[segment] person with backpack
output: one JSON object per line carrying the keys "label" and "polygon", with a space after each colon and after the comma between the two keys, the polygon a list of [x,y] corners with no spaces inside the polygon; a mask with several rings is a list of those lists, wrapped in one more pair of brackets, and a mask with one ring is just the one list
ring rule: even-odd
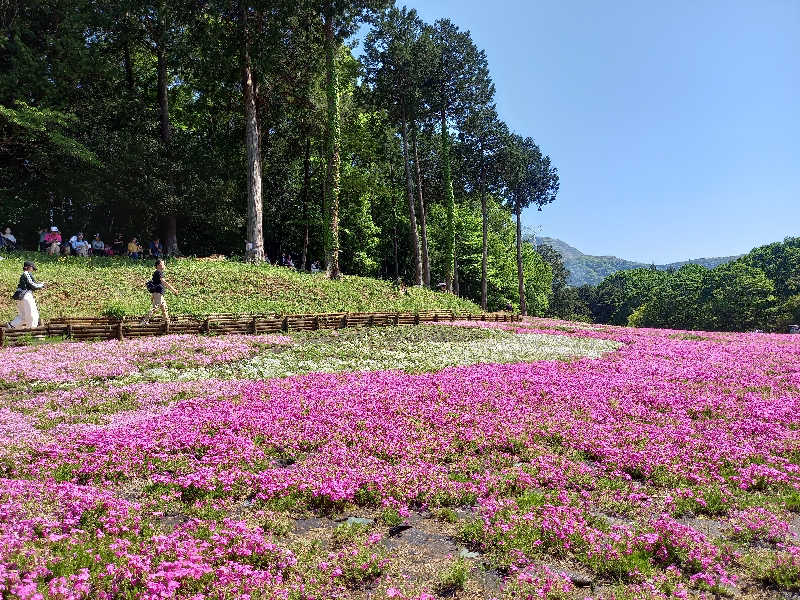
{"label": "person with backpack", "polygon": [[149,312],[140,322],[142,324],[148,324],[150,319],[155,314],[156,310],[161,310],[165,323],[169,324],[167,304],[163,296],[165,286],[176,295],[179,295],[175,288],[164,279],[163,273],[166,265],[162,259],[158,259],[155,264],[155,271],[153,274],[152,279],[147,282],[146,286],[151,295],[151,308]]}
{"label": "person with backpack", "polygon": [[35,263],[26,260],[23,264],[23,271],[20,277],[17,289],[12,296],[12,299],[16,300],[18,313],[17,317],[8,323],[6,327],[13,328],[36,328],[39,324],[39,312],[32,292],[44,287],[45,283],[35,281],[32,273],[36,270]]}

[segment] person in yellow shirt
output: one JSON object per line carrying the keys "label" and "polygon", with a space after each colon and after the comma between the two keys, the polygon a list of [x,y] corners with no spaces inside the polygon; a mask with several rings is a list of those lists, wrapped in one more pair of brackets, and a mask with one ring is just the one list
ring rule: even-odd
{"label": "person in yellow shirt", "polygon": [[127,256],[134,259],[138,259],[142,257],[142,246],[138,242],[136,237],[133,237],[127,246]]}

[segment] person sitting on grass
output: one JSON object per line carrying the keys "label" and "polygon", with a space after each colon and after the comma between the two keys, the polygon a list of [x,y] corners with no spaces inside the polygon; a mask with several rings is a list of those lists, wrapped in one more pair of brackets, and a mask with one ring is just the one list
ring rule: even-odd
{"label": "person sitting on grass", "polygon": [[72,247],[73,254],[77,256],[88,256],[90,247],[88,241],[84,239],[83,233],[79,232],[74,238],[70,240],[70,244]]}
{"label": "person sitting on grass", "polygon": [[164,279],[163,273],[166,265],[162,259],[158,259],[155,264],[156,269],[151,280],[147,282],[147,288],[151,295],[151,308],[149,312],[139,323],[146,325],[153,316],[157,309],[161,311],[166,324],[169,324],[167,304],[163,296],[165,286],[176,295],[179,295],[175,288]]}
{"label": "person sitting on grass", "polygon": [[114,255],[121,256],[125,254],[126,249],[126,245],[122,233],[117,233],[117,234],[111,246]]}
{"label": "person sitting on grass", "polygon": [[138,242],[136,237],[133,237],[127,246],[127,256],[133,259],[138,259],[142,257],[142,252],[143,250],[141,246]]}
{"label": "person sitting on grass", "polygon": [[60,252],[60,248],[62,240],[58,227],[52,226],[46,235],[44,241],[48,254],[53,255],[58,255]]}
{"label": "person sitting on grass", "polygon": [[91,243],[92,254],[99,256],[106,254],[105,244],[104,244],[99,233],[96,233]]}
{"label": "person sitting on grass", "polygon": [[148,249],[149,256],[156,259],[163,257],[163,247],[161,243],[159,238],[155,238],[154,240],[150,242]]}
{"label": "person sitting on grass", "polygon": [[17,238],[13,235],[10,227],[7,227],[2,235],[3,241],[3,245],[6,249],[11,251],[16,250],[17,244]]}

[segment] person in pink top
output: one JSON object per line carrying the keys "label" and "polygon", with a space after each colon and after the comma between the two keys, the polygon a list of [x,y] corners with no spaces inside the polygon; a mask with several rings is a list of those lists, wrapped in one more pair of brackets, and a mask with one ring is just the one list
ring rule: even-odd
{"label": "person in pink top", "polygon": [[45,236],[45,243],[47,250],[48,254],[59,254],[61,242],[62,242],[61,234],[56,226],[52,226],[49,231]]}

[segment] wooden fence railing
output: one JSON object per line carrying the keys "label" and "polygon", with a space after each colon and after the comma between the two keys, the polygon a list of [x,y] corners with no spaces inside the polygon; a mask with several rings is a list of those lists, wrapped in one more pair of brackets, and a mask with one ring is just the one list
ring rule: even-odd
{"label": "wooden fence railing", "polygon": [[127,317],[120,319],[105,317],[65,317],[52,319],[37,328],[21,329],[0,328],[0,346],[23,344],[29,340],[57,336],[77,340],[105,340],[169,334],[262,334],[371,326],[416,325],[423,323],[463,320],[500,322],[519,321],[520,317],[507,313],[491,313],[475,314],[452,311],[426,311],[417,313],[386,312],[364,313],[335,313],[280,315],[215,314],[202,317],[187,315],[171,315],[168,324],[161,320],[148,324],[141,324],[137,318]]}

